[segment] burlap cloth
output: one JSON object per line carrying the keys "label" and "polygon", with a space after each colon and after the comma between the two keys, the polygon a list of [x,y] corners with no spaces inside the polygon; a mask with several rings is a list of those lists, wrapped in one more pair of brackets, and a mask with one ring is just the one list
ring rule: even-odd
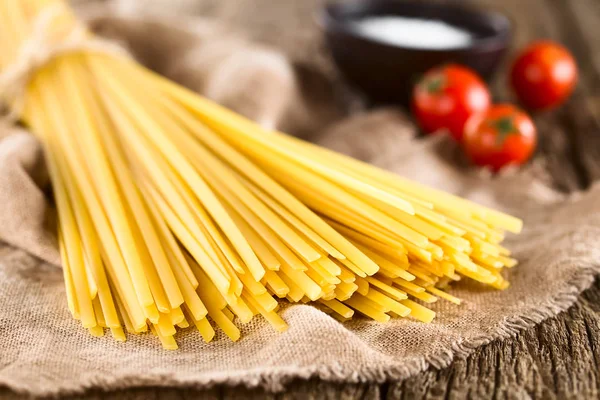
{"label": "burlap cloth", "polygon": [[[48,184],[38,143],[24,130],[2,128],[0,146],[0,240],[0,308],[0,385],[31,394],[50,395],[80,392],[93,387],[108,390],[142,385],[203,387],[220,384],[258,386],[280,391],[290,379],[311,377],[348,382],[405,378],[430,366],[442,367],[493,339],[507,337],[567,308],[593,280],[600,262],[600,185],[587,192],[567,197],[547,187],[542,170],[538,164],[493,179],[465,167],[454,144],[444,138],[414,139],[414,128],[401,112],[389,109],[359,113],[319,132],[310,125],[331,123],[337,113],[322,104],[334,102],[333,90],[311,83],[279,54],[234,38],[216,28],[187,30],[181,22],[171,26],[139,19],[124,22],[111,16],[97,19],[96,27],[126,40],[138,57],[160,71],[206,92],[212,86],[212,96],[266,124],[286,126],[295,133],[314,132],[312,140],[411,178],[509,212],[526,219],[524,234],[509,238],[507,244],[522,263],[508,274],[512,285],[507,291],[491,290],[465,281],[455,286],[451,292],[465,300],[461,307],[442,302],[433,305],[439,316],[429,325],[402,319],[383,324],[358,318],[343,325],[310,305],[283,306],[281,314],[291,327],[284,333],[277,333],[259,317],[242,327],[242,339],[234,344],[220,333],[207,345],[193,329],[177,333],[179,351],[164,351],[153,335],[130,335],[126,343],[118,343],[109,336],[93,338],[68,313],[52,227],[52,211],[45,194]],[[222,43],[207,51],[207,36]],[[215,90],[215,75],[229,83]],[[318,89],[307,94],[305,85]],[[244,50],[248,57],[233,56]],[[252,68],[235,68],[241,63]],[[232,85],[245,90],[229,90]]]}

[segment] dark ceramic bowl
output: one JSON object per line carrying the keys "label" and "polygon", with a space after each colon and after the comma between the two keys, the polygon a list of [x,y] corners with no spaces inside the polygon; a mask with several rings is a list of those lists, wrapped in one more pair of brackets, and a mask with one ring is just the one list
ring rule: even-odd
{"label": "dark ceramic bowl", "polygon": [[[510,21],[503,15],[495,12],[478,10],[455,4],[428,3],[423,1],[360,0],[355,2],[327,5],[320,17],[320,22],[325,31],[327,41],[336,64],[350,84],[362,91],[372,103],[397,103],[407,106],[410,101],[413,84],[425,71],[437,65],[453,62],[466,65],[477,71],[486,81],[491,78],[506,52],[510,42]],[[469,31],[473,37],[472,42],[465,47],[448,49],[424,49],[393,45],[365,36],[357,28],[356,21],[366,17],[395,15],[414,18],[439,20]]]}

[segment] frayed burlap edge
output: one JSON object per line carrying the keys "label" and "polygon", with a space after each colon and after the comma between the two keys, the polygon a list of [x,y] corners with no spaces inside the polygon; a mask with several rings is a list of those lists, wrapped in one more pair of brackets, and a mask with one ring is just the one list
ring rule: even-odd
{"label": "frayed burlap edge", "polygon": [[600,270],[600,265],[590,263],[586,265],[582,265],[567,284],[564,290],[549,300],[529,307],[520,314],[505,318],[491,333],[451,344],[449,349],[398,365],[379,368],[368,368],[348,370],[341,367],[329,366],[302,368],[293,367],[285,368],[259,368],[225,376],[211,376],[206,374],[201,378],[190,377],[183,379],[171,374],[156,374],[145,378],[123,375],[118,378],[106,379],[99,377],[80,382],[76,387],[52,389],[47,389],[42,392],[31,391],[31,388],[0,378],[0,385],[19,393],[37,396],[52,397],[81,394],[89,390],[117,390],[148,387],[163,387],[189,389],[208,389],[221,385],[229,387],[242,386],[248,388],[260,388],[273,393],[285,391],[286,385],[295,380],[306,380],[314,378],[333,383],[383,383],[389,380],[402,380],[426,370],[430,366],[437,369],[445,368],[456,358],[465,358],[481,346],[497,340],[511,338],[543,321],[569,309],[578,299],[581,293],[590,287]]}

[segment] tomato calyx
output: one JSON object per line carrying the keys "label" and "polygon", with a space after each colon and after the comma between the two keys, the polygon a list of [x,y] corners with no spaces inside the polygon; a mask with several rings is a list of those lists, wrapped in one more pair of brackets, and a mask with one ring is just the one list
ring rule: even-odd
{"label": "tomato calyx", "polygon": [[530,117],[515,106],[508,104],[498,104],[493,106],[485,113],[479,114],[470,120],[465,131],[462,144],[467,155],[474,164],[491,168],[495,173],[507,165],[523,165],[532,155],[536,145],[536,129]]}
{"label": "tomato calyx", "polygon": [[420,85],[422,90],[423,90],[429,94],[440,94],[443,90],[445,86],[446,81],[445,77],[441,74],[436,74],[429,77],[426,77]]}
{"label": "tomato calyx", "polygon": [[515,125],[514,116],[505,116],[489,122],[490,126],[496,129],[498,133],[496,140],[496,144],[498,147],[502,147],[507,138],[512,135],[518,134],[517,130]]}

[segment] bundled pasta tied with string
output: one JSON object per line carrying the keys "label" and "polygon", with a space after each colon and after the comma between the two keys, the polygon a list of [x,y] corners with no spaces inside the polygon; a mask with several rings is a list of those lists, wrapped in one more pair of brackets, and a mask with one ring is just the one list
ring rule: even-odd
{"label": "bundled pasta tied with string", "polygon": [[439,298],[459,304],[460,300],[445,291],[449,283],[465,277],[499,289],[509,286],[500,273],[517,263],[501,244],[506,231],[518,233],[523,225],[518,219],[416,183],[342,155],[277,132],[267,132],[254,123],[137,65],[120,48],[92,36],[76,19],[62,0],[4,1],[0,6],[0,89],[11,116],[18,116],[43,143],[59,217],[59,237],[68,309],[92,335],[102,336],[107,328],[117,340],[126,340],[125,332],[139,333],[151,330],[166,348],[177,348],[174,338],[177,329],[194,325],[206,342],[213,338],[217,327],[234,341],[241,337],[238,327],[260,314],[278,331],[288,327],[277,311],[282,302],[314,304],[344,322],[357,312],[382,323],[393,317],[409,317],[429,323],[436,314],[425,306]]}

